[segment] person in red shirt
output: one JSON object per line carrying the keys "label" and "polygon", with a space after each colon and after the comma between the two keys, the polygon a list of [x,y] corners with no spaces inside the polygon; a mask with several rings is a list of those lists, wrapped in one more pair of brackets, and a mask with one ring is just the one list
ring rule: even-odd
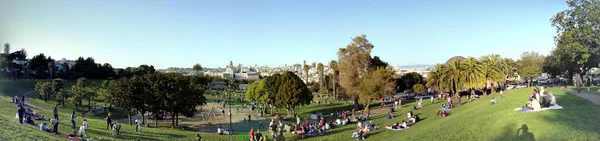
{"label": "person in red shirt", "polygon": [[250,140],[252,141],[254,138],[254,129],[252,126],[249,134],[250,134]]}

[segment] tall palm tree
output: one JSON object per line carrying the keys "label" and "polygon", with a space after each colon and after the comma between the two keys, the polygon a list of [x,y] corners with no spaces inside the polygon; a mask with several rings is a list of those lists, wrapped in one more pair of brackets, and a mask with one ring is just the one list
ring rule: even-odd
{"label": "tall palm tree", "polygon": [[307,79],[309,78],[308,75],[309,68],[308,65],[304,64],[303,65],[303,69],[305,73],[305,80],[308,85],[309,80]]}
{"label": "tall palm tree", "polygon": [[440,78],[445,83],[441,83],[443,87],[453,91],[454,95],[458,94],[458,91],[462,91],[465,87],[465,83],[466,79],[463,76],[464,72],[461,68],[461,60],[451,60],[443,67],[442,72],[443,72]]}
{"label": "tall palm tree", "polygon": [[320,89],[324,89],[323,77],[324,73],[323,75],[324,71],[324,65],[322,63],[318,63],[317,65],[317,69],[319,74],[319,81]]}
{"label": "tall palm tree", "polygon": [[54,61],[50,61],[48,64],[49,71],[50,77],[50,79],[53,79],[53,75],[55,66],[55,62]]}
{"label": "tall palm tree", "polygon": [[464,74],[466,87],[468,88],[471,95],[475,94],[475,89],[485,85],[485,80],[484,71],[481,65],[481,61],[473,57],[468,57],[467,60],[461,62],[461,66]]}
{"label": "tall palm tree", "polygon": [[338,98],[337,97],[337,77],[338,69],[337,62],[335,60],[331,60],[333,61],[330,61],[329,66],[332,71],[333,76],[332,81],[333,85],[332,83],[333,91],[334,99]]}
{"label": "tall palm tree", "polygon": [[444,64],[437,64],[430,70],[429,71],[427,75],[428,79],[428,80],[426,84],[426,87],[430,88],[438,92],[438,94],[442,94],[444,90],[443,85],[441,84],[445,83],[441,81],[443,81],[441,78],[443,71]]}
{"label": "tall palm tree", "polygon": [[495,54],[489,54],[491,55],[481,57],[482,65],[483,70],[484,68],[487,89],[491,89],[492,94],[496,90],[492,88],[497,85],[495,84],[502,81],[505,81],[505,76],[501,68],[498,64],[501,59],[499,55]]}

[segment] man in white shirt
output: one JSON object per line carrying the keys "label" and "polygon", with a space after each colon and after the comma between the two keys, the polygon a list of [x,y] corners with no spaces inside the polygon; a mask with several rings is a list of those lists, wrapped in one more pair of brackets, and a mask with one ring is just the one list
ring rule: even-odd
{"label": "man in white shirt", "polygon": [[142,124],[140,120],[136,119],[135,121],[136,125],[136,132],[141,133],[141,126]]}

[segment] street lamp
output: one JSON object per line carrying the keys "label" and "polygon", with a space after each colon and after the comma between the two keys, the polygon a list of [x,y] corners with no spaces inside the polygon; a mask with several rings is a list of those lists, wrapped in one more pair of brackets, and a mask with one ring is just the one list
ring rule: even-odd
{"label": "street lamp", "polygon": [[230,124],[229,122],[230,129],[229,127],[230,131],[230,135],[233,131],[232,124],[232,118],[231,103],[231,87],[229,83],[227,90],[228,100],[230,113],[229,111]]}

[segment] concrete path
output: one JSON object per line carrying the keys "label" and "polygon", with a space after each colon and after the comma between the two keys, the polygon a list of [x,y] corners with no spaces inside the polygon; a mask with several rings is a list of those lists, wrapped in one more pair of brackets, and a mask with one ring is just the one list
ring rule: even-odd
{"label": "concrete path", "polygon": [[[45,109],[51,111],[53,111],[53,108],[49,107],[45,105],[34,102],[30,100],[29,95],[36,92],[34,89],[33,91],[28,91],[21,94],[25,96],[25,104],[34,106],[40,108]],[[128,119],[126,116],[125,118],[117,119],[113,119],[113,121],[116,121],[120,123],[128,123]],[[141,120],[141,114],[137,113],[137,114],[132,116],[132,124],[136,118]],[[59,109],[59,113],[61,113],[69,115],[72,114]],[[51,118],[51,116],[46,116],[49,117]]]}
{"label": "concrete path", "polygon": [[582,89],[581,93],[578,93],[574,90],[570,89],[560,88],[567,92],[571,94],[576,95],[584,99],[586,99],[598,105],[600,105],[600,95],[596,94],[591,94],[593,93],[584,92]]}

